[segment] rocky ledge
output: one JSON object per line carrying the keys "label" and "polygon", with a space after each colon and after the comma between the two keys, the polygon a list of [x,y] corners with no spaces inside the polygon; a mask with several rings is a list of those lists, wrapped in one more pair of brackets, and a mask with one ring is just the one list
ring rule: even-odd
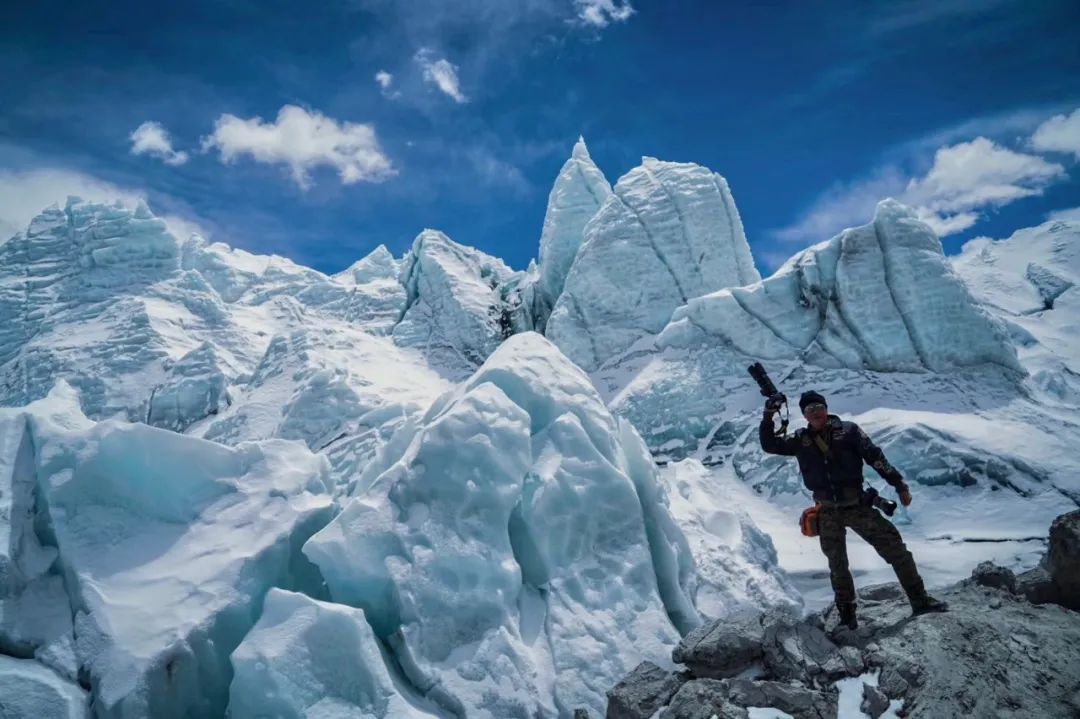
{"label": "rocky ledge", "polygon": [[935,594],[950,603],[950,612],[913,617],[899,584],[876,585],[859,591],[859,630],[837,627],[833,610],[802,617],[769,613],[740,615],[701,626],[686,636],[673,653],[673,661],[685,667],[671,672],[646,661],[608,692],[607,719],[749,719],[752,708],[771,708],[797,719],[831,719],[839,715],[838,680],[854,677],[873,678],[862,686],[861,711],[874,719],[883,715],[932,719],[993,717],[1002,719],[1080,717],[1080,613],[1074,610],[1080,607],[1080,510],[1059,517],[1051,527],[1048,553],[1039,567],[1019,575],[987,562],[978,566],[970,578]]}

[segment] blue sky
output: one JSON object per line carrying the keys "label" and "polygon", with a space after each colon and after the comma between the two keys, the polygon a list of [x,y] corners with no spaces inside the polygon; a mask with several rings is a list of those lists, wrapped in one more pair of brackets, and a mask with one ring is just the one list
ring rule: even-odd
{"label": "blue sky", "polygon": [[0,15],[0,229],[9,230],[64,194],[146,196],[154,210],[246,250],[279,253],[327,272],[339,271],[381,242],[400,255],[420,230],[430,226],[523,268],[535,254],[550,185],[580,133],[611,183],[646,156],[704,164],[729,179],[758,263],[766,271],[800,248],[869,219],[876,199],[891,195],[910,202],[941,230],[947,252],[976,235],[1001,236],[1080,206],[1080,5],[1073,0],[1034,2],[667,2],[640,0],[363,0],[314,2],[70,3],[6,3]]}

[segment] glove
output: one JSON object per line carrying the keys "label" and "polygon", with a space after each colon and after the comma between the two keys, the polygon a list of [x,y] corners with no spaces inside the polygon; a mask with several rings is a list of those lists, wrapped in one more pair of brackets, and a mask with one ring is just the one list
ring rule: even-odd
{"label": "glove", "polygon": [[782,393],[778,393],[768,398],[765,403],[765,413],[768,415],[777,412],[782,404],[786,402],[786,398]]}
{"label": "glove", "polygon": [[909,488],[905,483],[901,482],[897,489],[897,490],[901,504],[905,507],[909,506],[913,500]]}

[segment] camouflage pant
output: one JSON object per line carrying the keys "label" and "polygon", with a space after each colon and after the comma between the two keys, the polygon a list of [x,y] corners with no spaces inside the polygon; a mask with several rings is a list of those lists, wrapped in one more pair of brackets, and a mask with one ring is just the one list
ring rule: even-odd
{"label": "camouflage pant", "polygon": [[858,535],[872,546],[884,560],[892,566],[903,588],[911,600],[925,596],[925,589],[911,553],[906,547],[896,527],[877,510],[860,504],[846,505],[824,504],[819,513],[819,536],[821,548],[828,560],[832,585],[837,605],[855,603],[855,588],[848,562],[846,542],[846,528],[850,527]]}

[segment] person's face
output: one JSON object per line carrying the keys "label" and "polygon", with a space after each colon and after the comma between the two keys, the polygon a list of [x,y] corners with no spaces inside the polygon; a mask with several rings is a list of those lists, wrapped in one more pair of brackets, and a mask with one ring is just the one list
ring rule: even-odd
{"label": "person's face", "polygon": [[803,413],[810,427],[815,430],[819,430],[823,428],[827,422],[828,417],[826,405],[821,403],[813,403],[806,406]]}

